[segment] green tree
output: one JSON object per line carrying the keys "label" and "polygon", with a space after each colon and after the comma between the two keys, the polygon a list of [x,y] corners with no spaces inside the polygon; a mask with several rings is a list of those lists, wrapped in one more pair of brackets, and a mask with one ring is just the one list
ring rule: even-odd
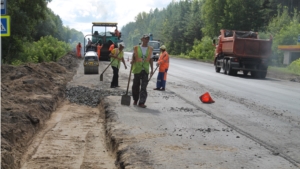
{"label": "green tree", "polygon": [[9,37],[2,38],[2,60],[6,63],[10,63],[13,59],[17,58],[19,53],[23,50],[22,47],[22,43],[25,41],[32,40],[32,37],[35,32],[35,28],[38,22],[42,20],[46,19],[46,15],[47,4],[51,0],[32,0],[28,1],[20,0],[15,0],[7,2],[7,9],[8,13],[11,17],[11,31],[11,36]]}
{"label": "green tree", "polygon": [[196,39],[192,50],[189,52],[188,57],[193,59],[208,60],[212,60],[214,56],[214,52],[215,48],[212,44],[212,39],[210,37],[206,36],[202,38],[201,41],[197,40]]}
{"label": "green tree", "polygon": [[263,0],[246,0],[248,1],[242,0],[206,0],[202,8],[203,12],[202,18],[204,22],[204,26],[203,31],[207,36],[213,37],[219,34],[219,30],[222,29],[242,30],[247,31],[258,31],[264,28],[265,24],[267,18],[265,17],[270,11],[263,9]]}

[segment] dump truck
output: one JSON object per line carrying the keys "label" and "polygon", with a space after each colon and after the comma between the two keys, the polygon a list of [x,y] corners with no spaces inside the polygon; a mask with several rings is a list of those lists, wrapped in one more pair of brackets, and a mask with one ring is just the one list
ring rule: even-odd
{"label": "dump truck", "polygon": [[258,32],[246,31],[241,31],[229,30],[222,29],[216,45],[216,40],[213,40],[213,44],[216,46],[214,60],[215,71],[218,73],[222,70],[224,71],[224,74],[231,75],[237,75],[238,71],[242,71],[245,76],[250,72],[251,76],[257,78],[265,78],[267,73],[268,65],[269,60],[271,55],[272,37],[271,35],[269,39],[259,39]]}
{"label": "dump truck", "polygon": [[[118,37],[115,32],[111,32],[106,29],[110,27],[111,27],[117,30],[118,30],[118,23],[114,22],[92,22],[92,25],[91,34],[88,35],[91,37],[91,44],[84,44],[85,46],[85,51],[93,51],[97,52],[96,44],[99,43],[103,46],[100,53],[100,60],[105,60],[109,61],[110,59],[109,55],[110,53],[109,48],[113,43],[114,45],[114,47],[117,48],[119,43],[123,42],[124,41],[120,39],[121,37],[121,32]],[[97,27],[104,28],[104,31],[100,32],[97,30],[96,29]]]}
{"label": "dump truck", "polygon": [[157,39],[153,39],[153,34],[150,33],[149,35],[150,39],[149,40],[148,45],[153,47],[153,55],[152,57],[153,61],[158,61],[160,52],[160,47],[162,44],[162,42],[161,41]]}

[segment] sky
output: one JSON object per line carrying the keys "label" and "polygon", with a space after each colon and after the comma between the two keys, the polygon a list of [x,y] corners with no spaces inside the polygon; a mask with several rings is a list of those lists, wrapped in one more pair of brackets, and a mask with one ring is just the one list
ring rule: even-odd
{"label": "sky", "polygon": [[[83,32],[84,35],[91,34],[92,22],[118,22],[118,28],[120,31],[123,25],[124,27],[127,23],[135,21],[135,17],[141,12],[145,12],[149,13],[150,9],[154,9],[156,8],[161,9],[166,8],[168,4],[172,2],[172,0],[52,0],[47,6],[57,15],[59,15],[63,22],[63,25],[77,30]],[[114,29],[112,28],[108,31],[113,31]]]}

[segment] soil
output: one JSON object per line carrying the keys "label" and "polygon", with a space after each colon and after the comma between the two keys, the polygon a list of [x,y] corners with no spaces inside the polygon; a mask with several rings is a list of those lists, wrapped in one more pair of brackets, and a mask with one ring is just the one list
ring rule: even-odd
{"label": "soil", "polygon": [[22,155],[26,150],[27,145],[40,128],[44,125],[45,121],[49,118],[52,112],[55,111],[60,102],[64,99],[66,86],[67,82],[71,80],[76,71],[78,65],[79,59],[77,59],[75,53],[69,53],[57,62],[34,64],[30,63],[20,66],[2,65],[1,68],[1,161],[1,168],[20,168],[20,160]]}
{"label": "soil", "polygon": [[[71,52],[56,62],[33,64],[30,63],[19,66],[3,65],[1,67],[1,153],[1,168],[6,169],[21,168],[21,159],[32,139],[37,133],[46,123],[52,113],[63,103],[67,89],[66,88],[68,82],[71,81],[77,69],[80,60],[76,58],[75,53]],[[275,72],[268,72],[267,78],[273,78],[292,81],[296,82],[300,82],[300,76],[286,74]]]}

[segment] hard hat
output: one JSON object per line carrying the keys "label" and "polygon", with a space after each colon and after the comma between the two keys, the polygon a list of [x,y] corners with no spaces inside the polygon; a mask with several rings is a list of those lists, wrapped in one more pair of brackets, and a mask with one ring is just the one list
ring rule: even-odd
{"label": "hard hat", "polygon": [[164,45],[163,44],[160,48],[160,49],[165,50],[166,50],[166,46]]}
{"label": "hard hat", "polygon": [[144,39],[142,38],[150,38],[149,35],[145,34],[140,38]]}
{"label": "hard hat", "polygon": [[121,46],[125,48],[125,44],[123,43],[119,43],[119,46]]}

